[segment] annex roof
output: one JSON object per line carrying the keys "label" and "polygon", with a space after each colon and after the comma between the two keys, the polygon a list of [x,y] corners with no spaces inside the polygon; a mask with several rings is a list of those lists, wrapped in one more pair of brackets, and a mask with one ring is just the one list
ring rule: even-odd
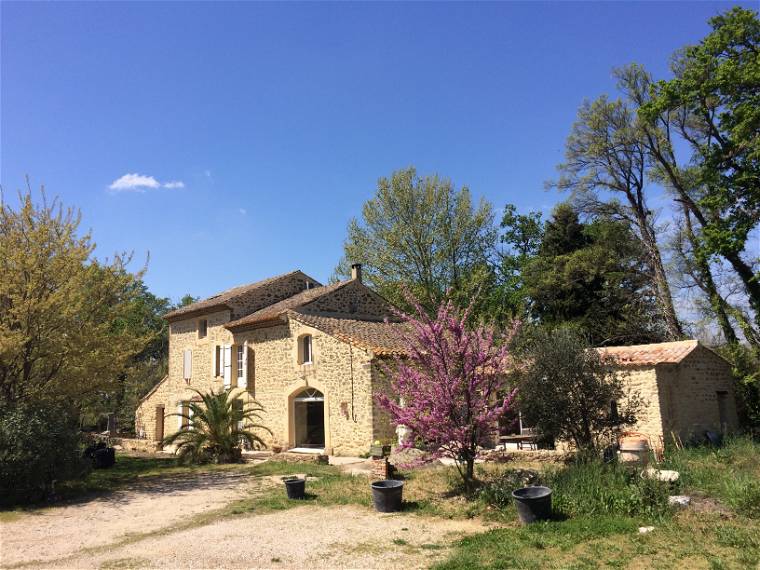
{"label": "annex roof", "polygon": [[698,340],[686,340],[682,341],[626,346],[604,347],[596,349],[602,354],[611,356],[621,365],[636,366],[666,364],[678,364],[691,353],[700,346],[707,348],[700,344]]}

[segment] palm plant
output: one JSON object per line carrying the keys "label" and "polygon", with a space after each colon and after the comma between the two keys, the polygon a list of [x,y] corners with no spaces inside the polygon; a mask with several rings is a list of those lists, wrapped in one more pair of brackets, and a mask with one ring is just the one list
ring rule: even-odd
{"label": "palm plant", "polygon": [[272,433],[268,428],[258,423],[261,418],[260,413],[265,409],[254,399],[246,406],[235,406],[236,400],[232,394],[234,390],[230,388],[217,392],[202,393],[194,390],[202,400],[190,402],[187,410],[171,415],[181,417],[186,427],[164,438],[164,445],[176,445],[176,453],[181,463],[232,463],[241,461],[242,445],[246,444],[253,449],[266,447],[264,442],[253,430],[259,429]]}

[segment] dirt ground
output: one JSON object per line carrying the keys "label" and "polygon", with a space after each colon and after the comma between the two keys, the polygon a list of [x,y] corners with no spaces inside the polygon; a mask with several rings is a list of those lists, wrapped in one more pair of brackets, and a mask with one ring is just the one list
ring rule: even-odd
{"label": "dirt ground", "polygon": [[17,519],[0,524],[0,566],[5,567],[64,568],[332,568],[425,567],[444,555],[450,542],[463,535],[485,530],[480,522],[428,518],[407,514],[382,515],[359,507],[327,507],[305,506],[279,512],[257,515],[243,515],[181,530],[172,529],[195,515],[216,509],[248,493],[255,493],[263,481],[237,474],[214,473],[154,481],[91,500],[23,514]]}

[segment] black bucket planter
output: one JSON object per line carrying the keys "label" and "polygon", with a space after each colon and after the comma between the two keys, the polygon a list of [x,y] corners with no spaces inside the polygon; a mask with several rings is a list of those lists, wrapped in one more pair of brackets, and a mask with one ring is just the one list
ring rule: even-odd
{"label": "black bucket planter", "polygon": [[284,481],[286,489],[288,499],[297,499],[301,500],[305,498],[305,479],[300,479],[297,478],[293,479],[287,479]]}
{"label": "black bucket planter", "polygon": [[550,519],[552,514],[551,497],[552,489],[542,486],[534,486],[532,487],[525,487],[514,491],[512,495],[515,501],[519,519],[523,524],[529,524],[539,520],[546,520]]}
{"label": "black bucket planter", "polygon": [[96,469],[111,468],[115,463],[115,450],[113,447],[97,448],[93,453],[93,464]]}
{"label": "black bucket planter", "polygon": [[389,480],[380,480],[371,484],[374,507],[379,512],[396,512],[401,510],[402,504],[403,481]]}

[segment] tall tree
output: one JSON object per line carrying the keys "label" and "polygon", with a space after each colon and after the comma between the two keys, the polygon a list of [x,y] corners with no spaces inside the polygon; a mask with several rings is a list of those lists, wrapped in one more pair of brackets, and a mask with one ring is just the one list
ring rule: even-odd
{"label": "tall tree", "polygon": [[496,238],[491,205],[483,199],[474,206],[468,187],[456,189],[449,180],[433,176],[420,177],[413,167],[392,173],[390,178],[380,178],[375,196],[364,204],[361,220],[351,219],[348,228],[348,235],[344,245],[345,255],[336,269],[337,276],[349,276],[351,263],[363,263],[366,280],[385,297],[400,305],[405,306],[404,288],[409,290],[431,310],[452,290],[452,295],[465,305],[474,293],[489,283],[491,276],[491,259]]}
{"label": "tall tree", "polygon": [[565,161],[559,167],[562,176],[556,184],[559,189],[571,191],[576,204],[586,212],[608,216],[627,222],[644,248],[648,270],[666,326],[668,339],[679,339],[683,333],[674,305],[657,237],[654,214],[647,202],[647,154],[635,110],[620,100],[612,101],[604,96],[592,102],[583,103],[566,144]]}
{"label": "tall tree", "polygon": [[[649,149],[663,177],[700,226],[699,245],[708,257],[720,256],[729,263],[743,283],[757,324],[760,325],[760,276],[756,260],[746,258],[746,242],[760,220],[760,56],[760,20],[754,11],[736,7],[710,20],[712,31],[696,45],[688,46],[678,53],[672,63],[673,79],[654,83],[641,69],[629,68],[622,82],[641,107],[640,115],[649,126]],[[690,152],[686,162],[678,162],[675,149],[682,142],[686,143]]]}
{"label": "tall tree", "polygon": [[123,321],[136,292],[134,285],[139,276],[126,271],[124,256],[117,256],[108,264],[93,258],[94,245],[89,234],[78,235],[79,211],[64,208],[55,200],[51,203],[35,204],[30,191],[19,196],[20,208],[14,209],[6,203],[0,205],[0,399],[8,403],[44,398],[66,398],[71,402],[80,403],[93,392],[110,389],[134,357],[144,349],[147,338],[132,333]]}
{"label": "tall tree", "polygon": [[632,344],[638,342],[653,342],[661,340],[664,334],[662,320],[657,309],[651,284],[646,272],[645,261],[646,254],[632,234],[627,223],[602,217],[593,218],[587,223],[580,222],[577,211],[569,204],[564,203],[557,206],[545,225],[543,239],[538,253],[526,266],[523,274],[533,319],[545,325],[573,324],[578,327],[596,344]]}

